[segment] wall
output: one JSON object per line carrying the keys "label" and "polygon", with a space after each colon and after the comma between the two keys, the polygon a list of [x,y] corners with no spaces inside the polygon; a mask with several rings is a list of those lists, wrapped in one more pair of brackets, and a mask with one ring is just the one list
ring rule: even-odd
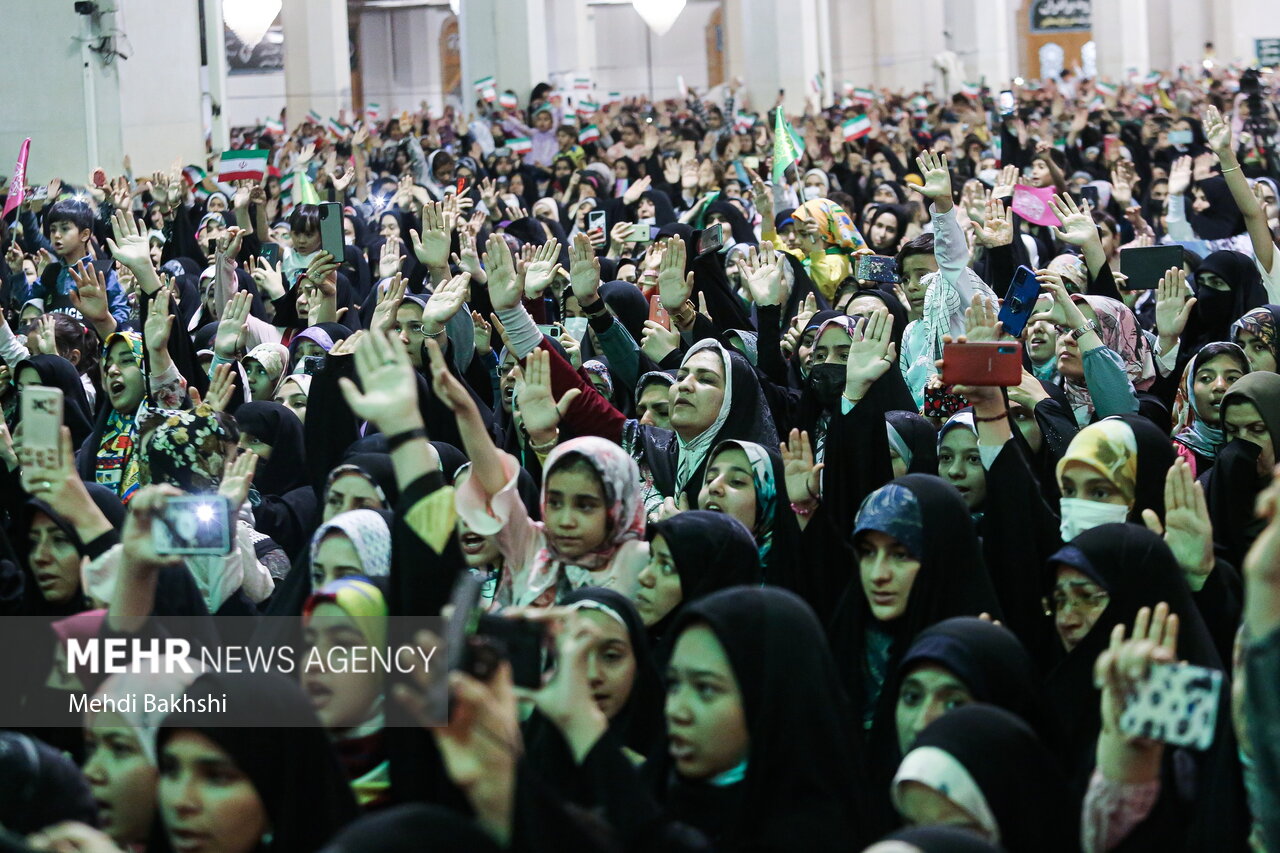
{"label": "wall", "polygon": [[[707,84],[707,71],[705,26],[720,0],[689,0],[672,29],[662,36],[650,35],[646,24],[630,5],[595,4],[591,6],[594,15],[596,65],[590,70],[598,92],[618,91],[624,95],[649,94],[649,66],[646,56],[646,40],[652,44],[652,83],[654,96],[659,99],[678,97],[677,75],[682,75],[687,86],[703,91]],[[551,68],[560,67],[553,57],[550,62]]]}
{"label": "wall", "polygon": [[224,108],[232,128],[262,124],[268,117],[275,118],[285,106],[285,73],[281,70],[265,73],[241,74],[229,74],[227,79],[226,102]]}
{"label": "wall", "polygon": [[360,27],[363,95],[366,103],[379,103],[384,117],[404,110],[417,111],[421,101],[426,100],[438,116],[444,105],[438,44],[442,26],[451,15],[447,6],[435,6],[388,10],[374,9],[362,12]]}

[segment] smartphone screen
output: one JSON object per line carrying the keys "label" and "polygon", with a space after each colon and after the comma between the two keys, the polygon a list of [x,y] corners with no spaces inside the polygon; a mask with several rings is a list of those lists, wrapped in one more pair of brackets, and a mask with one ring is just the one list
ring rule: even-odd
{"label": "smartphone screen", "polygon": [[260,257],[273,267],[279,263],[280,259],[280,245],[272,242],[262,243],[260,253]]}
{"label": "smartphone screen", "polygon": [[720,250],[723,245],[723,224],[718,222],[704,228],[699,236],[698,247],[698,254],[701,255]]}
{"label": "smartphone screen", "polygon": [[1005,116],[1012,115],[1015,109],[1016,102],[1012,90],[1004,90],[999,93],[997,103],[997,107],[1001,115]]}
{"label": "smartphone screen", "polygon": [[1098,188],[1093,186],[1085,186],[1080,189],[1080,194],[1083,200],[1088,202],[1092,209],[1097,209],[1100,204],[1100,198]]}
{"label": "smartphone screen", "polygon": [[604,232],[606,221],[606,213],[602,210],[594,210],[588,212],[586,219],[588,231],[592,231],[598,229]]}
{"label": "smartphone screen", "polygon": [[182,495],[168,498],[152,527],[153,546],[159,555],[224,555],[231,551],[231,515],[229,499],[218,495]]}
{"label": "smartphone screen", "polygon": [[20,422],[22,426],[22,443],[23,455],[28,456],[36,466],[46,469],[58,467],[59,460],[58,456],[60,429],[63,423],[63,412],[64,402],[63,393],[59,388],[29,385],[20,390]]}

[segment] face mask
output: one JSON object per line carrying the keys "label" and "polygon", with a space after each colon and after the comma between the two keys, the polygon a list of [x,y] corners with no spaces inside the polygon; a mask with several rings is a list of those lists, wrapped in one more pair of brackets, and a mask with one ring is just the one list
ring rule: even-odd
{"label": "face mask", "polygon": [[636,224],[651,226],[656,225],[656,218],[652,217],[646,218],[637,218]]}
{"label": "face mask", "polygon": [[818,198],[822,197],[822,188],[817,185],[807,185],[803,187],[802,194],[806,201],[818,199]]}
{"label": "face mask", "polygon": [[842,364],[819,363],[813,365],[810,369],[808,380],[811,389],[821,404],[827,408],[835,408],[839,401],[845,385],[847,367]]}
{"label": "face mask", "polygon": [[1168,133],[1168,141],[1170,145],[1183,146],[1190,145],[1193,141],[1193,133],[1189,130],[1173,130]]}
{"label": "face mask", "polygon": [[1060,503],[1061,516],[1060,529],[1062,541],[1068,543],[1081,533],[1102,525],[1112,523],[1123,523],[1127,521],[1129,513],[1128,507],[1123,505],[1104,503],[1077,498],[1061,498]]}

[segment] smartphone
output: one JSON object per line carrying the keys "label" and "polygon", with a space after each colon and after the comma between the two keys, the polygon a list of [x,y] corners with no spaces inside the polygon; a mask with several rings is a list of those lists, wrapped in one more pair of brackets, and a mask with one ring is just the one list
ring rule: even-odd
{"label": "smartphone", "polygon": [[159,555],[227,555],[232,549],[232,512],[229,499],[216,495],[185,495],[168,497],[152,524],[152,544]]}
{"label": "smartphone", "polygon": [[322,243],[320,248],[340,263],[344,258],[344,233],[342,211],[342,205],[336,202],[327,202],[319,204],[320,230]]}
{"label": "smartphone", "polygon": [[48,196],[48,186],[40,186],[35,188],[33,195],[33,199],[46,199]]}
{"label": "smartphone", "polygon": [[300,374],[314,376],[320,373],[324,366],[325,362],[325,356],[321,355],[302,356],[294,372]]}
{"label": "smartphone", "polygon": [[1010,116],[1015,112],[1016,102],[1013,92],[1010,90],[1002,90],[999,94],[997,101],[997,109],[1002,116]]}
{"label": "smartphone", "polygon": [[216,253],[217,247],[217,243],[216,239],[208,239],[205,245],[206,251],[205,253],[207,258],[212,259]]}
{"label": "smartphone", "polygon": [[1013,342],[946,343],[943,350],[943,366],[942,382],[947,385],[998,386],[1010,387],[1019,385],[1022,377],[1021,344]]}
{"label": "smartphone", "polygon": [[1085,186],[1080,188],[1080,195],[1083,200],[1088,202],[1092,210],[1097,210],[1100,206],[1100,197],[1098,188],[1093,186]]}
{"label": "smartphone", "polygon": [[1147,676],[1130,695],[1120,718],[1120,728],[1125,734],[1157,740],[1173,745],[1205,750],[1213,743],[1219,707],[1223,675],[1220,671],[1187,664],[1157,663],[1151,665]]}
{"label": "smartphone", "polygon": [[757,156],[746,156],[742,158],[743,165],[748,169],[754,171],[758,171],[760,164],[760,158]]}
{"label": "smartphone", "polygon": [[632,225],[628,237],[629,241],[639,243],[651,241],[651,226],[647,224],[638,223]]}
{"label": "smartphone", "polygon": [[1104,137],[1104,161],[1109,164],[1119,156],[1120,138],[1114,134],[1106,134]]}
{"label": "smartphone", "polygon": [[896,257],[873,255],[859,255],[857,261],[854,277],[863,281],[871,281],[887,283],[896,283],[900,281]]}
{"label": "smartphone", "polygon": [[279,244],[272,242],[266,242],[261,244],[260,253],[260,258],[273,267],[280,263],[281,252],[281,248]]}
{"label": "smartphone", "polygon": [[59,444],[60,430],[63,424],[64,396],[60,388],[29,385],[21,389],[20,420],[22,427],[22,445],[24,456],[29,455],[32,464],[44,469],[59,468]]}
{"label": "smartphone", "polygon": [[1124,286],[1126,290],[1154,290],[1170,268],[1183,268],[1183,250],[1180,245],[1129,248],[1120,250],[1120,269],[1127,278]]}
{"label": "smartphone", "polygon": [[1170,130],[1167,134],[1167,138],[1170,145],[1181,146],[1186,146],[1192,144],[1194,138],[1192,130]]}
{"label": "smartphone", "polygon": [[606,213],[602,210],[593,210],[588,212],[586,218],[587,230],[592,231],[598,229],[603,233],[606,226]]}
{"label": "smartphone", "polygon": [[669,331],[671,328],[671,320],[669,312],[662,306],[659,295],[655,294],[649,298],[649,320],[657,323]]}
{"label": "smartphone", "polygon": [[95,187],[100,188],[105,187],[107,183],[107,176],[104,170],[100,168],[98,168],[93,171],[92,180]]}
{"label": "smartphone", "polygon": [[542,334],[550,338],[558,340],[563,331],[561,324],[539,324],[537,327]]}
{"label": "smartphone", "polygon": [[583,317],[568,317],[563,320],[564,330],[576,340],[580,341],[584,340],[587,334],[589,326],[589,318]]}
{"label": "smartphone", "polygon": [[1012,281],[1004,299],[998,317],[1006,333],[1015,337],[1021,335],[1034,311],[1040,287],[1035,271],[1026,266],[1019,266],[1016,270]]}
{"label": "smartphone", "polygon": [[461,195],[466,191],[467,187],[467,180],[464,176],[463,178],[458,178],[456,184],[456,190],[457,194]]}
{"label": "smartphone", "polygon": [[697,255],[700,256],[718,251],[724,244],[723,224],[717,222],[703,229],[699,235]]}
{"label": "smartphone", "polygon": [[549,657],[546,629],[542,623],[484,614],[480,606],[483,578],[470,572],[460,572],[451,594],[452,611],[445,629],[445,640],[450,670],[465,672],[483,681],[490,679],[503,659],[511,662],[514,685],[534,689],[541,686],[543,669]]}

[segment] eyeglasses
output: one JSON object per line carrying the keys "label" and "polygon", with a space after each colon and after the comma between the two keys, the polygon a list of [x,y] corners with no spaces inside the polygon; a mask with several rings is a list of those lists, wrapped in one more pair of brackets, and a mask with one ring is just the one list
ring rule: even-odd
{"label": "eyeglasses", "polygon": [[1064,612],[1069,609],[1077,611],[1091,611],[1105,606],[1109,601],[1109,593],[1105,590],[1092,586],[1074,586],[1070,587],[1056,587],[1049,598],[1043,598],[1042,602],[1046,615],[1053,615]]}

